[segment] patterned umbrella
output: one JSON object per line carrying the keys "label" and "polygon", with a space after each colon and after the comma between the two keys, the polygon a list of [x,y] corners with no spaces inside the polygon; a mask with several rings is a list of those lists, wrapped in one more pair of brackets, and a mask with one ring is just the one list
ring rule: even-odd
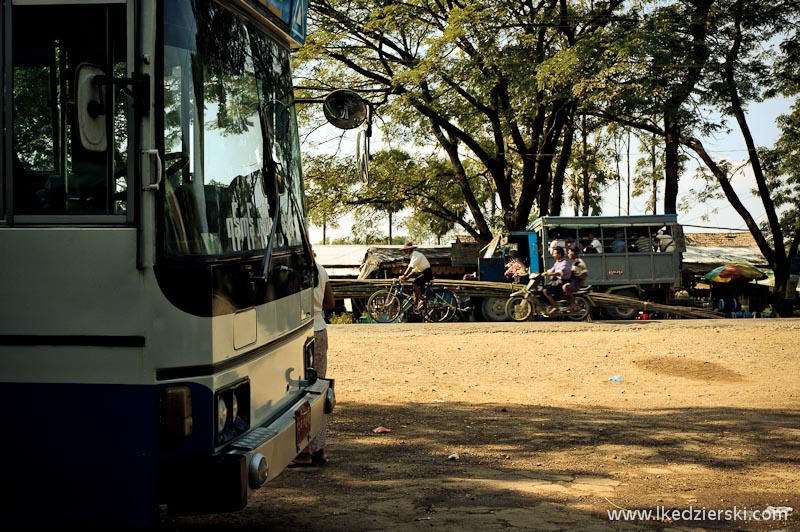
{"label": "patterned umbrella", "polygon": [[753,280],[759,280],[766,279],[767,275],[757,268],[749,264],[741,263],[730,263],[719,267],[707,273],[704,277],[712,282],[726,283],[731,282],[749,282]]}

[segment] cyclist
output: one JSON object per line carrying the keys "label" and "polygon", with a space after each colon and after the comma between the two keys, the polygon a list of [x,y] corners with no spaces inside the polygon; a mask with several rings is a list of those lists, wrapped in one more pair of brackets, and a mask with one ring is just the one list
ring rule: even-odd
{"label": "cyclist", "polygon": [[412,273],[418,273],[413,282],[414,298],[415,308],[419,309],[424,306],[424,301],[422,297],[422,289],[425,284],[433,279],[432,269],[428,260],[411,242],[407,242],[401,249],[404,254],[410,257],[410,262],[404,274],[400,276],[401,280],[408,279]]}

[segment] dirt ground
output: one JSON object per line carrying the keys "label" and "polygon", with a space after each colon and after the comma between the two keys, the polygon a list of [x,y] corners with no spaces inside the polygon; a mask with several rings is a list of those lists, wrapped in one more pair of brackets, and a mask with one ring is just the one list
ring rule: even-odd
{"label": "dirt ground", "polygon": [[[291,468],[256,494],[242,512],[208,517],[164,518],[160,530],[299,530],[337,532],[376,531],[492,531],[501,530],[582,531],[651,530],[678,531],[723,530],[767,531],[800,529],[800,319],[725,319],[575,323],[567,322],[331,325],[328,375],[336,379],[338,404],[329,428],[329,463],[319,468]],[[652,510],[651,519],[611,520],[609,510]],[[794,508],[789,520],[756,521],[765,509]],[[374,433],[379,426],[392,432]]]}

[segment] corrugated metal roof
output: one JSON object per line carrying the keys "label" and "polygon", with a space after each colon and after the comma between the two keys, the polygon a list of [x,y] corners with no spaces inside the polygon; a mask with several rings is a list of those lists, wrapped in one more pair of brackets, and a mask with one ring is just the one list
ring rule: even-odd
{"label": "corrugated metal roof", "polygon": [[766,260],[756,246],[688,246],[682,257],[682,270],[689,273],[700,273],[704,274],[716,267],[730,263],[742,262],[758,267],[768,266]]}
{"label": "corrugated metal roof", "polygon": [[685,233],[687,245],[692,246],[733,247],[757,247],[756,243],[752,235],[748,232],[729,232],[727,233]]}

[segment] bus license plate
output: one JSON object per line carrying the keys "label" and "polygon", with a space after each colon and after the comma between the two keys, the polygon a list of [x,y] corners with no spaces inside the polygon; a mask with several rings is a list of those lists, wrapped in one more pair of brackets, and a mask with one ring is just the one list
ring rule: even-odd
{"label": "bus license plate", "polygon": [[296,443],[299,450],[305,447],[307,439],[311,431],[311,408],[310,403],[307,401],[295,411]]}

